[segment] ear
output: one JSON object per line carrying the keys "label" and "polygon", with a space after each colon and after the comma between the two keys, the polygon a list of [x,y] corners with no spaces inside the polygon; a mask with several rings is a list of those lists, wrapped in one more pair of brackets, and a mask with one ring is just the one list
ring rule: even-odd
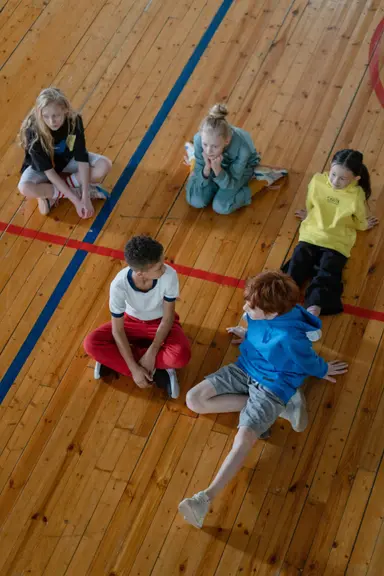
{"label": "ear", "polygon": [[361,176],[355,176],[354,179],[357,183],[361,178]]}

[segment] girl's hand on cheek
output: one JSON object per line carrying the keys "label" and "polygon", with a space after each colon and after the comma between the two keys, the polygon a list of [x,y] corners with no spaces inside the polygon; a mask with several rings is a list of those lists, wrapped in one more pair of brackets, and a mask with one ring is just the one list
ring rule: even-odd
{"label": "girl's hand on cheek", "polygon": [[212,160],[211,161],[211,167],[215,174],[215,176],[218,176],[222,169],[221,164],[223,157],[224,156],[220,155],[219,156]]}
{"label": "girl's hand on cheek", "polygon": [[205,178],[208,178],[210,176],[211,168],[211,162],[206,153],[203,150],[203,153],[202,153],[205,164],[203,171],[203,174]]}

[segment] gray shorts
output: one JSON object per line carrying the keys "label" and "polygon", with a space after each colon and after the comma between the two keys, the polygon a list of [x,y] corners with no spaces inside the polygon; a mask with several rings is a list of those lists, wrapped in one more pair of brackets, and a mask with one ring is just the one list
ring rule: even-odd
{"label": "gray shorts", "polygon": [[270,390],[253,380],[242,370],[236,364],[231,364],[221,368],[216,372],[206,377],[209,382],[212,383],[218,395],[229,394],[243,394],[249,396],[248,401],[240,413],[239,423],[239,427],[245,426],[251,428],[256,434],[259,437],[271,427],[279,416],[280,416],[290,421],[295,431],[302,431],[307,426],[307,415],[304,397],[299,389],[287,405]]}
{"label": "gray shorts", "polygon": [[[49,182],[47,177],[44,172],[40,172],[36,171],[29,165],[22,174],[20,179],[19,184],[23,184],[27,182],[38,184]],[[78,163],[73,157],[64,169],[63,172],[73,174],[78,172]],[[101,155],[88,152],[89,162],[89,166],[94,167],[97,161],[105,157]]]}

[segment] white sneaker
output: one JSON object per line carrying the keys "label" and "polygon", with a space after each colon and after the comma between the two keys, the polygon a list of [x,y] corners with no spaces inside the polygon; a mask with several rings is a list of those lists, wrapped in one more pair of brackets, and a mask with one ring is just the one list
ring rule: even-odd
{"label": "white sneaker", "polygon": [[178,509],[180,513],[188,523],[198,528],[202,528],[204,520],[209,510],[209,504],[210,502],[204,491],[200,491],[191,498],[186,498],[179,504]]}
{"label": "white sneaker", "polygon": [[112,369],[96,361],[95,363],[94,372],[94,379],[98,380],[99,379],[103,379],[107,378],[111,376],[113,377],[117,377],[117,373]]}
{"label": "white sneaker", "polygon": [[261,166],[257,166],[254,170],[253,177],[257,180],[266,181],[269,186],[287,175],[288,171],[284,169],[276,169],[268,167]]}
{"label": "white sneaker", "polygon": [[99,185],[94,184],[90,184],[89,187],[90,195],[90,199],[100,199],[107,200],[109,197],[109,193],[103,188]]}

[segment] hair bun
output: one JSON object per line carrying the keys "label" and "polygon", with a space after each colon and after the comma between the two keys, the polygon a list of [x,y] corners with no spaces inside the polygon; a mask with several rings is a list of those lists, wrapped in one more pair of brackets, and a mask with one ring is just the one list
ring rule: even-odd
{"label": "hair bun", "polygon": [[226,105],[218,103],[219,104],[216,104],[209,110],[208,117],[216,119],[223,119],[227,116],[228,112]]}

